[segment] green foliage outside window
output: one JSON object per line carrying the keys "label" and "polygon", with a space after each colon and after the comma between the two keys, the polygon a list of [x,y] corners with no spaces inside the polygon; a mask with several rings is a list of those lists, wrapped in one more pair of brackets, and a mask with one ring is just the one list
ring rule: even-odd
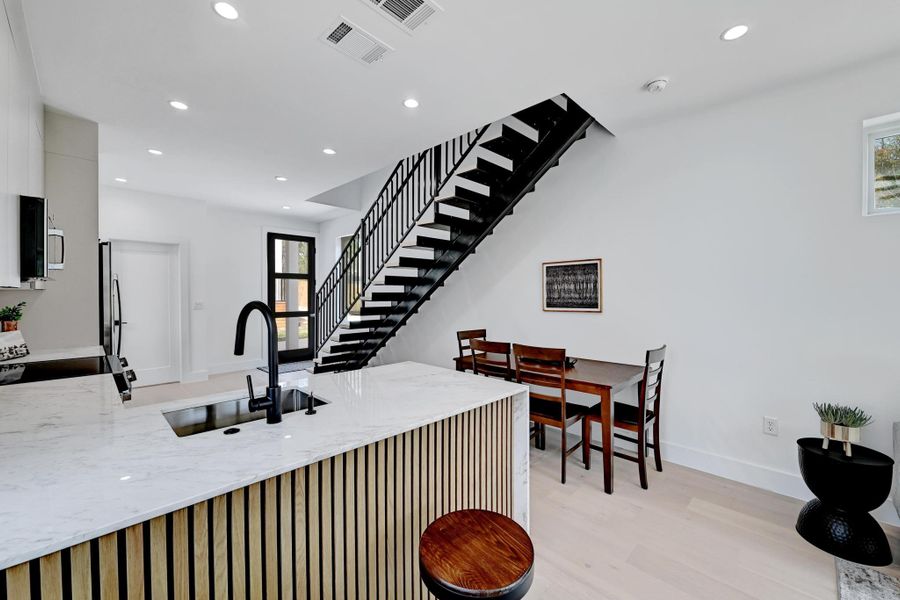
{"label": "green foliage outside window", "polygon": [[875,208],[900,208],[900,134],[875,139],[874,144],[875,182]]}

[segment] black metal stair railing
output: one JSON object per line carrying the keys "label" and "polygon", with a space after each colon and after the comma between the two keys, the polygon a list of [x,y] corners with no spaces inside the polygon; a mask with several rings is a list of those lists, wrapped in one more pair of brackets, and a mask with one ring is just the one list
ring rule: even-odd
{"label": "black metal stair railing", "polygon": [[485,125],[402,160],[397,165],[380,192],[376,200],[363,217],[360,225],[316,293],[315,318],[315,349],[318,354],[344,319],[359,301],[365,289],[378,274],[438,195],[446,183],[477,144],[490,125]]}

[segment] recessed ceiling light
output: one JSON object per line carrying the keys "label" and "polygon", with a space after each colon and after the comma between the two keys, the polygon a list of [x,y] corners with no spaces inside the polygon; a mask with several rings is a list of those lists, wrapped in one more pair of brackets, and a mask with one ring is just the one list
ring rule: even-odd
{"label": "recessed ceiling light", "polygon": [[283,176],[276,176],[274,179],[279,182],[284,182],[288,181],[288,178]]}
{"label": "recessed ceiling light", "polygon": [[749,26],[745,25],[737,25],[728,29],[722,33],[720,37],[724,41],[734,41],[742,37],[747,34],[749,30]]}
{"label": "recessed ceiling light", "polygon": [[127,481],[131,479],[131,475],[127,475],[120,477],[120,481]]}
{"label": "recessed ceiling light", "polygon": [[222,1],[213,3],[213,10],[220,16],[228,20],[238,20],[239,14],[236,8],[227,2],[220,2]]}
{"label": "recessed ceiling light", "polygon": [[291,210],[292,207],[287,205],[285,205],[281,207],[283,208],[281,209],[286,210]]}
{"label": "recessed ceiling light", "polygon": [[163,155],[163,152],[157,149],[155,149],[151,148],[147,150],[150,154],[155,156],[159,156]]}
{"label": "recessed ceiling light", "polygon": [[114,180],[119,183],[126,183],[129,181],[125,178],[118,177],[114,179]]}
{"label": "recessed ceiling light", "polygon": [[409,98],[405,100],[403,104],[407,108],[413,109],[418,107],[419,105],[419,101],[414,98]]}
{"label": "recessed ceiling light", "polygon": [[324,154],[329,155],[335,155],[336,153],[336,151],[334,149],[330,148],[324,148],[323,151]]}
{"label": "recessed ceiling light", "polygon": [[182,111],[188,110],[188,105],[181,101],[173,100],[168,103],[173,108]]}

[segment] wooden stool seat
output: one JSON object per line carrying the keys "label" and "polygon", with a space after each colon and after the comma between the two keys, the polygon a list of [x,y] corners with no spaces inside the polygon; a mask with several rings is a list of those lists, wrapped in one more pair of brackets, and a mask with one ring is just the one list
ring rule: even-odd
{"label": "wooden stool seat", "polygon": [[459,600],[479,598],[488,598],[500,600],[518,600],[528,592],[533,580],[534,549],[529,534],[513,520],[498,513],[482,510],[462,510],[447,514],[430,524],[422,535],[419,550],[421,578],[431,593],[440,600]]}

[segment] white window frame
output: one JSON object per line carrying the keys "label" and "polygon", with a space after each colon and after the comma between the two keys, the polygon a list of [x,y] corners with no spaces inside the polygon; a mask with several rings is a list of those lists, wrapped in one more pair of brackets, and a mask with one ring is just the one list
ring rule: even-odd
{"label": "white window frame", "polygon": [[885,116],[863,121],[863,216],[871,216],[895,215],[900,214],[900,208],[876,208],[875,203],[875,180],[874,149],[875,139],[893,135],[900,135],[900,112]]}

